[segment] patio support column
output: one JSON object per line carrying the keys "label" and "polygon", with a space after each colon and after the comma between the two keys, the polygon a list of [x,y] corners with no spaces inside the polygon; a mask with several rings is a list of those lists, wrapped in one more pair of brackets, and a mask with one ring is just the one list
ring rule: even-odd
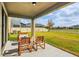
{"label": "patio support column", "polygon": [[35,21],[36,20],[32,19],[31,27],[31,31],[32,43],[35,39]]}
{"label": "patio support column", "polygon": [[11,17],[8,17],[8,32],[11,33]]}

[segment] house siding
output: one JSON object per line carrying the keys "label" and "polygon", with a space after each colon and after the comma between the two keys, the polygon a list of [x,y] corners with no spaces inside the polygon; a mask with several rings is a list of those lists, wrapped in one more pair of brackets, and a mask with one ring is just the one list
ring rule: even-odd
{"label": "house siding", "polygon": [[2,13],[1,2],[0,5],[0,57],[1,55],[1,46],[2,34]]}
{"label": "house siding", "polygon": [[[8,23],[7,22],[8,19],[7,19],[8,15],[4,5],[2,2],[0,2],[0,56],[2,56],[4,52],[4,49],[8,39],[8,30],[7,29],[9,29],[7,27],[9,27],[7,26]],[[3,11],[4,11],[4,14],[3,14]],[[4,15],[4,14],[6,14]],[[4,19],[3,19],[4,18]],[[3,20],[4,20],[4,21]],[[4,24],[4,25],[3,25]]]}

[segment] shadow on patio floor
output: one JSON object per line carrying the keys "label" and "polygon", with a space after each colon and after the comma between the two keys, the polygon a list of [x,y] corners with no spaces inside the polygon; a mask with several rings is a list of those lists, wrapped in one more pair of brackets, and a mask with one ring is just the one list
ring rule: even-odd
{"label": "shadow on patio floor", "polygon": [[12,46],[18,45],[18,43],[11,43]]}
{"label": "shadow on patio floor", "polygon": [[18,56],[18,49],[16,47],[15,49],[7,50],[5,50],[3,56]]}

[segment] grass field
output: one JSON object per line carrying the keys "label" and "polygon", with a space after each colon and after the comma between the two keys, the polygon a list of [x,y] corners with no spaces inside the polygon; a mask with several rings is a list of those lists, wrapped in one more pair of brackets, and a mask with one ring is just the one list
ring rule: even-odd
{"label": "grass field", "polygon": [[[50,44],[51,45],[64,50],[79,56],[79,30],[53,30],[50,32],[36,32],[36,36],[41,36],[39,35],[43,36],[41,35],[45,36],[45,39],[46,43]],[[10,33],[9,38],[9,40],[17,40],[17,36],[19,36],[17,34],[13,34],[11,35]]]}

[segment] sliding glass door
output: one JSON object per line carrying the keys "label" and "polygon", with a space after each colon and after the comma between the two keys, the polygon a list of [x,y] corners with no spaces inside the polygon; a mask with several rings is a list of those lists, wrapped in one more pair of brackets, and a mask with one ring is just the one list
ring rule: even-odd
{"label": "sliding glass door", "polygon": [[7,17],[5,13],[3,7],[2,9],[2,47],[5,45],[7,37],[6,39],[7,34],[6,36],[7,32]]}

